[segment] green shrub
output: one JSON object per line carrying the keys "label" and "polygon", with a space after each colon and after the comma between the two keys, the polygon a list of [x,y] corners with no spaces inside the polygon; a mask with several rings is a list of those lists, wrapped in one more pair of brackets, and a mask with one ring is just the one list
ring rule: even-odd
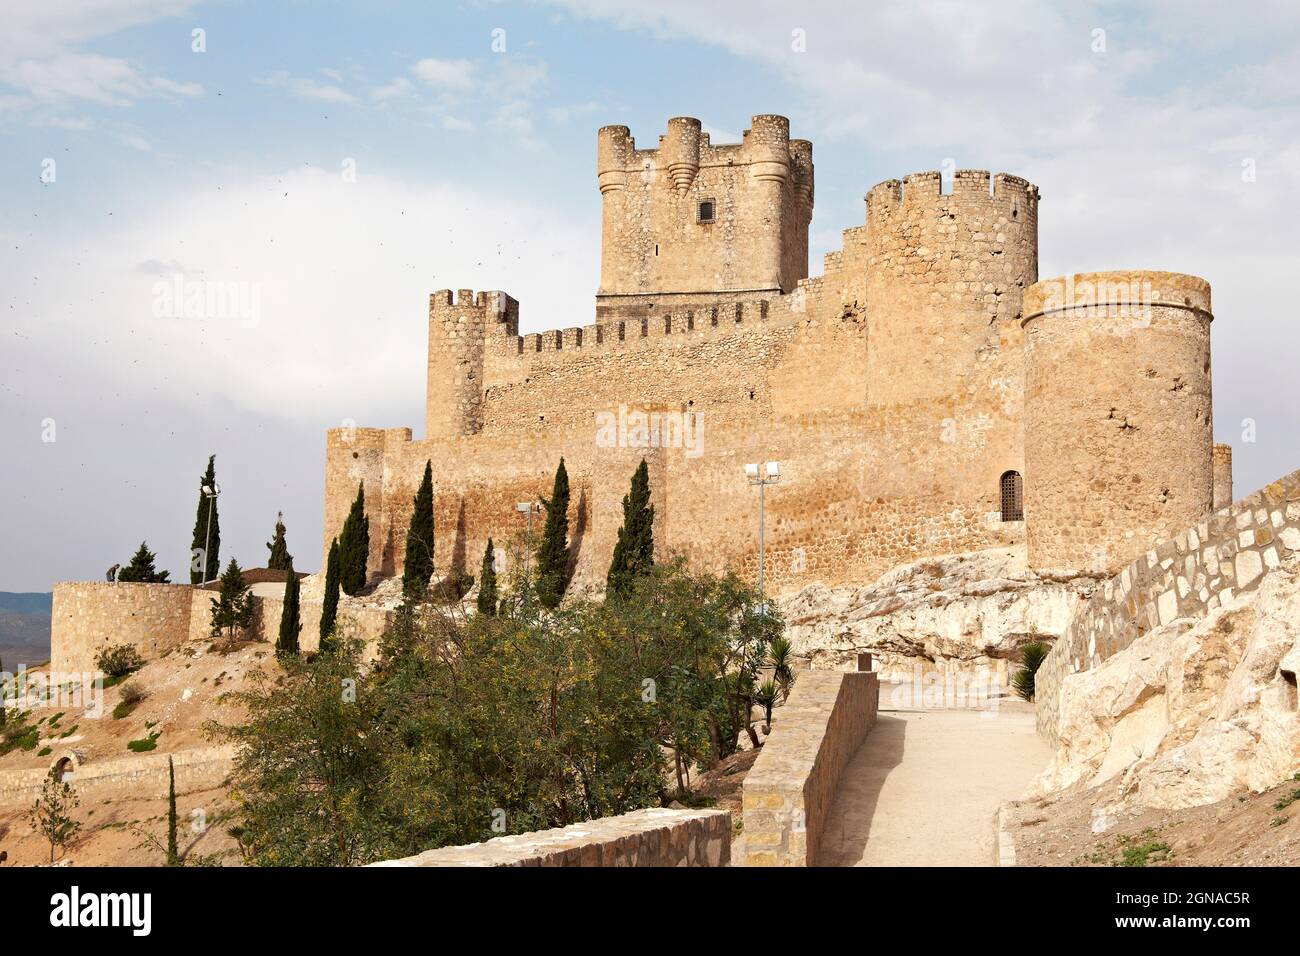
{"label": "green shrub", "polygon": [[48,746],[44,746],[40,751],[38,751],[37,755],[42,757],[50,755],[52,752],[52,748]]}
{"label": "green shrub", "polygon": [[1022,667],[1014,676],[1012,682],[1013,688],[1020,697],[1027,701],[1033,701],[1035,697],[1035,682],[1036,672],[1051,649],[1041,641],[1034,640],[1024,645],[1021,649],[1021,659]]}
{"label": "green shrub", "polygon": [[145,738],[130,741],[127,746],[130,751],[138,753],[151,751],[156,749],[156,742],[161,733],[160,731],[155,731]]}
{"label": "green shrub", "polygon": [[143,663],[142,659],[134,646],[127,644],[120,644],[105,649],[98,654],[95,660],[96,667],[109,678],[120,679],[141,667]]}

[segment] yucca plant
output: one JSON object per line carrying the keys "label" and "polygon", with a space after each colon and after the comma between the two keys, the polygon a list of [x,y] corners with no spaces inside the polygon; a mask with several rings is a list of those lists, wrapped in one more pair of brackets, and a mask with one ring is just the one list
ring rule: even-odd
{"label": "yucca plant", "polygon": [[772,713],[780,693],[777,685],[771,678],[761,684],[755,694],[755,701],[763,707],[764,713],[764,735],[769,734],[771,729]]}
{"label": "yucca plant", "polygon": [[767,654],[767,663],[773,670],[773,678],[782,703],[787,701],[795,680],[792,647],[789,639],[782,637],[776,637],[770,643]]}
{"label": "yucca plant", "polygon": [[1021,659],[1022,667],[1014,676],[1012,680],[1012,686],[1020,697],[1027,701],[1033,701],[1035,696],[1035,675],[1051,648],[1042,642],[1036,640],[1028,643],[1021,648]]}

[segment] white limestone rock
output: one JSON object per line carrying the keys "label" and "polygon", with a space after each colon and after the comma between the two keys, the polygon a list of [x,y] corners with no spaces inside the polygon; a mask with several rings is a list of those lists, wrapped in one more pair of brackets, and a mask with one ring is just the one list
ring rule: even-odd
{"label": "white limestone rock", "polygon": [[1068,676],[1061,686],[1058,748],[1051,766],[1035,781],[1034,794],[1048,794],[1079,783],[1090,788],[1120,775],[1125,799],[1146,807],[1179,809],[1218,801],[1243,790],[1263,791],[1300,770],[1300,726],[1294,678],[1300,659],[1300,569],[1293,563],[1268,576],[1256,591],[1238,595],[1196,623],[1181,619],[1155,629],[1093,669]]}

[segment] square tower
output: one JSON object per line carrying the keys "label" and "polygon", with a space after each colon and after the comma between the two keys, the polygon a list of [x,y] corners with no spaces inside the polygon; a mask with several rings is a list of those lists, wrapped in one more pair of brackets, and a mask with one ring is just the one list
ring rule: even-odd
{"label": "square tower", "polygon": [[597,295],[597,318],[646,314],[653,309],[760,298],[789,292],[808,272],[808,230],[813,204],[812,143],[789,138],[789,120],[779,115],[755,115],[740,144],[713,145],[696,118],[672,118],[656,149],[638,150],[627,126],[607,126],[598,132],[598,179],[603,206],[601,282]]}

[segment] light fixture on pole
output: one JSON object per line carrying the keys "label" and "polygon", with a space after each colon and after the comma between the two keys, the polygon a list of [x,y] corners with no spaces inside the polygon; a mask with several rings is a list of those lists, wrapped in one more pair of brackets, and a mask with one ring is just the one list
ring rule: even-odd
{"label": "light fixture on pole", "polygon": [[540,506],[531,500],[517,503],[516,508],[518,512],[527,514],[528,518],[527,529],[527,540],[524,550],[524,565],[525,599],[527,595],[527,583],[529,579],[529,554],[531,547],[532,523],[532,517],[535,511],[540,511]]}
{"label": "light fixture on pole", "polygon": [[210,544],[211,527],[214,504],[221,491],[219,484],[214,481],[211,485],[205,484],[201,486],[201,494],[208,499],[209,505],[205,538],[205,546],[202,557],[203,563],[201,574],[201,584],[208,583],[207,575],[208,559]]}
{"label": "light fixture on pole", "polygon": [[762,467],[757,463],[748,463],[743,466],[748,483],[759,488],[759,543],[758,592],[760,613],[766,614],[766,606],[764,598],[765,518],[765,486],[780,481],[780,463],[775,461],[768,461]]}

